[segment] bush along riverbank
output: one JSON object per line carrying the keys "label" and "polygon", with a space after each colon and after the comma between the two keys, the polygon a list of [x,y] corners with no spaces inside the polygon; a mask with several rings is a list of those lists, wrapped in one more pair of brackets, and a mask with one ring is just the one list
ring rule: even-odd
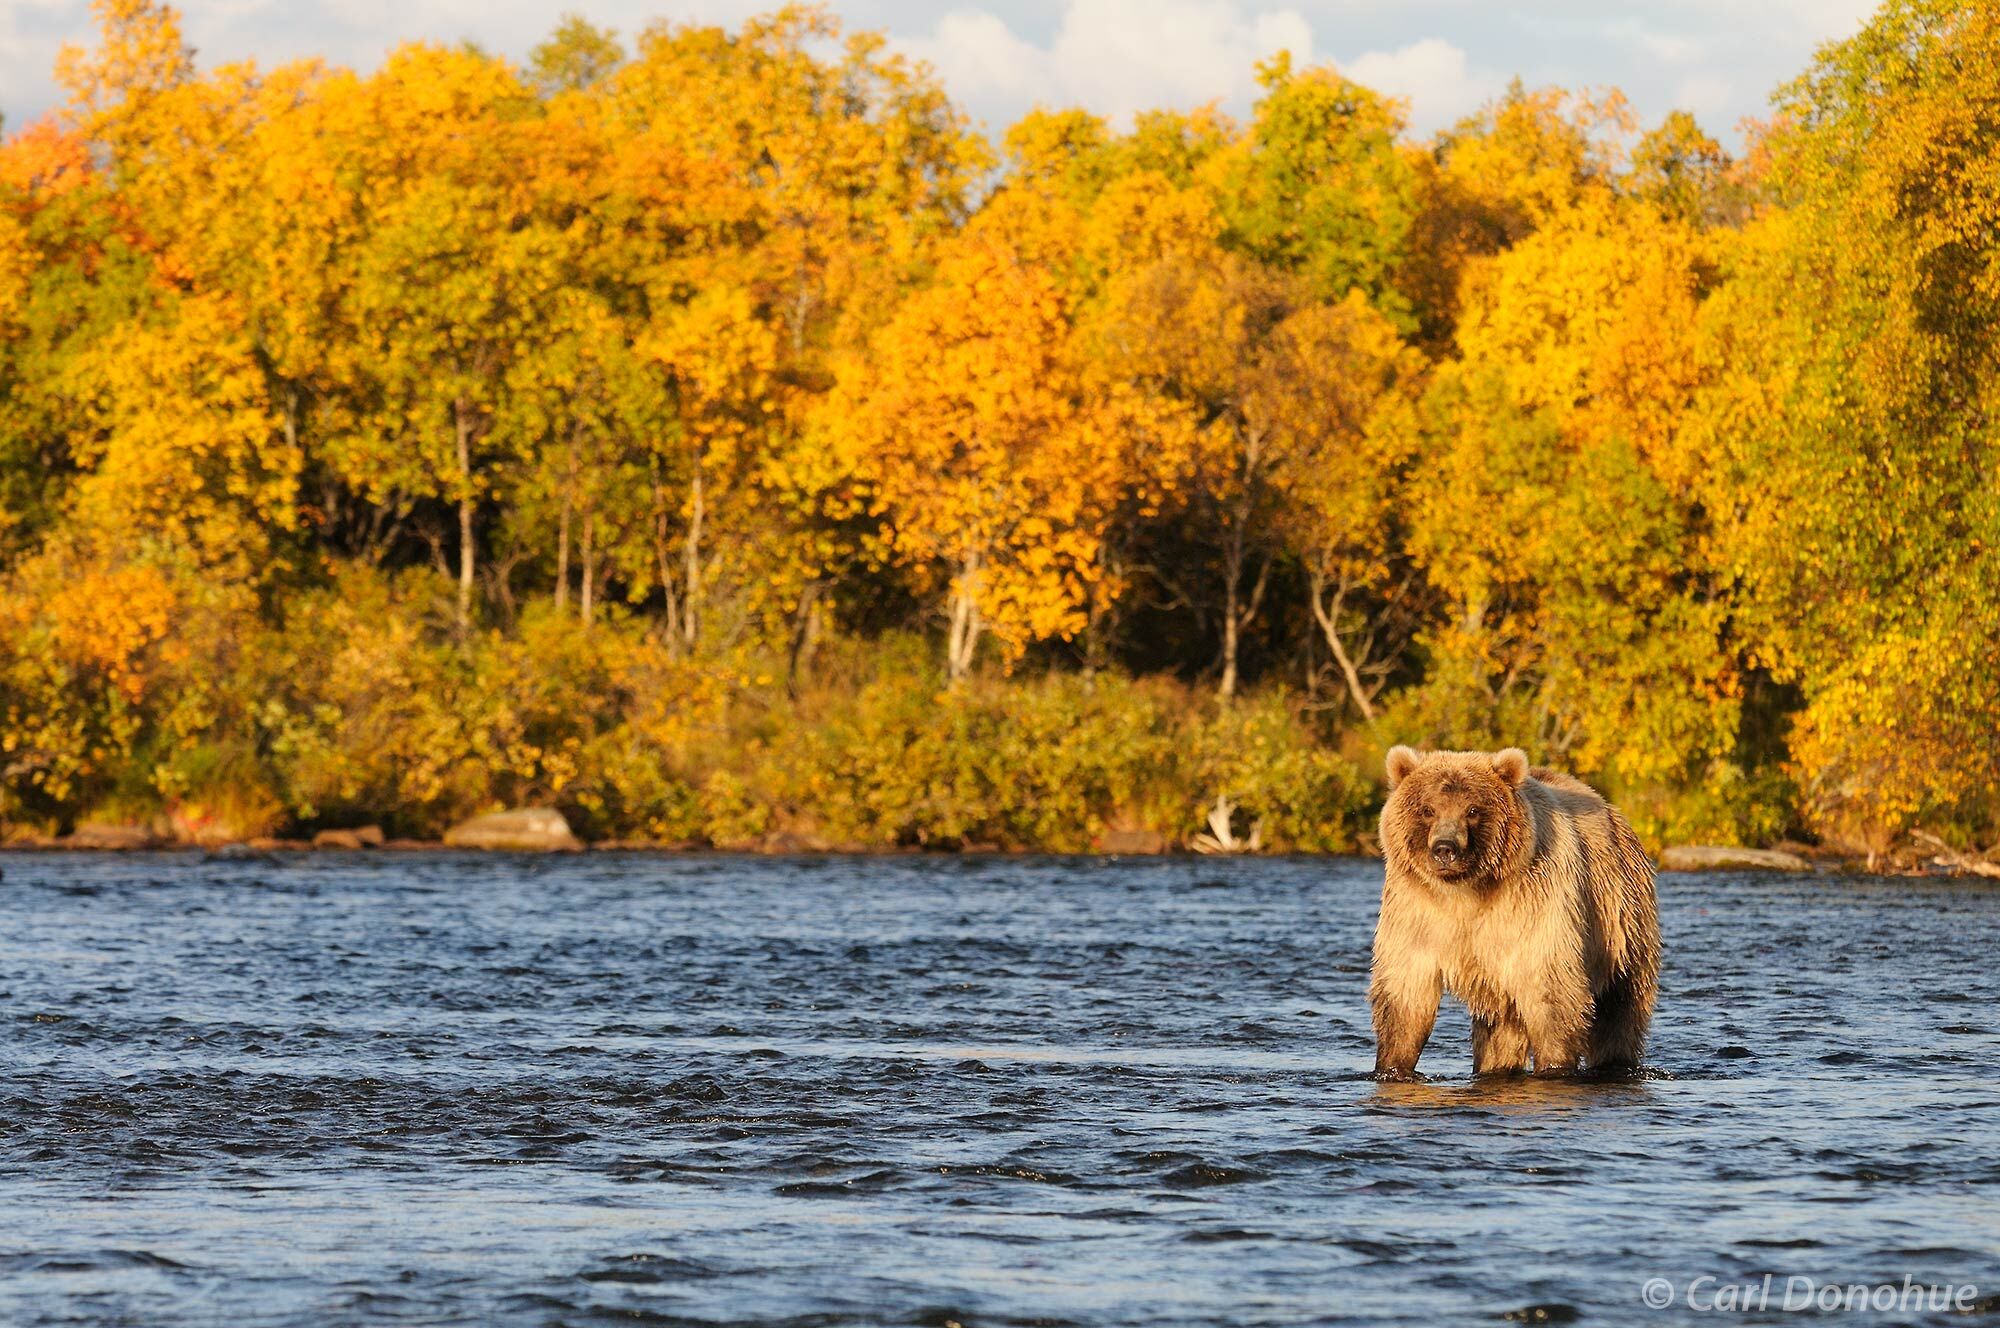
{"label": "bush along riverbank", "polygon": [[[638,617],[612,613],[585,631],[547,604],[526,606],[514,628],[459,639],[438,620],[442,586],[351,574],[315,593],[305,612],[280,625],[253,615],[187,618],[170,642],[143,657],[134,692],[106,686],[92,712],[50,710],[50,730],[84,737],[58,753],[62,780],[12,784],[0,798],[0,841],[13,847],[363,849],[444,847],[713,849],[760,852],[946,850],[1148,853],[1208,849],[1319,853],[1371,852],[1387,742],[1423,732],[1421,689],[1370,726],[1342,724],[1303,697],[1272,686],[1225,701],[1207,687],[1104,670],[1048,669],[946,682],[930,642],[915,633],[822,642],[809,681],[786,682],[782,658],[688,659]],[[1798,819],[1781,772],[1731,769],[1693,789],[1597,781],[1625,807],[1653,850],[1688,842],[1773,845]],[[504,809],[547,809],[559,823],[478,828],[475,818]],[[1943,849],[1915,843],[1873,859],[1875,868],[1918,870]],[[1865,849],[1784,842],[1816,863],[1867,863]]]}
{"label": "bush along riverbank", "polygon": [[[752,666],[685,663],[636,623],[611,621],[584,632],[550,615],[527,614],[517,633],[427,644],[402,629],[389,605],[335,597],[296,631],[248,629],[233,652],[234,678],[187,661],[178,705],[156,722],[75,755],[68,800],[13,798],[6,831],[15,842],[46,842],[82,826],[85,843],[308,841],[323,832],[376,826],[382,841],[435,841],[465,819],[496,808],[553,807],[583,840],[745,849],[786,845],[849,850],[980,847],[1058,851],[1180,847],[1206,829],[1218,795],[1234,803],[1237,833],[1275,851],[1340,852],[1360,848],[1377,795],[1372,777],[1279,691],[1227,702],[1169,680],[1067,672],[946,684],[916,638],[825,651],[817,682],[797,690]],[[234,724],[176,734],[175,715],[229,713]],[[229,707],[223,697],[255,695],[260,704]]]}

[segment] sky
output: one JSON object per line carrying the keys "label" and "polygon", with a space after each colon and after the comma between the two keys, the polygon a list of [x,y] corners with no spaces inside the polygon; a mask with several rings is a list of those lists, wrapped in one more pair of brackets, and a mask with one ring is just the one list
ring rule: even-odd
{"label": "sky", "polygon": [[[1027,108],[1081,105],[1119,122],[1147,107],[1191,108],[1214,100],[1241,114],[1255,97],[1254,62],[1284,48],[1300,63],[1331,63],[1357,81],[1406,100],[1413,131],[1425,135],[1475,110],[1517,75],[1531,85],[1623,89],[1646,125],[1675,109],[1689,110],[1724,144],[1736,144],[1742,118],[1766,115],[1771,91],[1803,70],[1820,44],[1853,34],[1873,9],[1873,0],[1553,0],[1516,4],[1471,0],[1039,0],[927,3],[920,0],[850,0],[833,6],[849,27],[884,30],[898,47],[932,62],[958,103],[996,134]],[[518,60],[569,11],[628,36],[657,20],[733,23],[775,7],[776,0],[198,0],[183,0],[184,29],[204,67],[252,57],[266,66],[309,54],[365,70],[403,40],[472,41]],[[89,0],[0,0],[0,116],[16,131],[59,101],[50,71],[61,44],[91,40]]]}

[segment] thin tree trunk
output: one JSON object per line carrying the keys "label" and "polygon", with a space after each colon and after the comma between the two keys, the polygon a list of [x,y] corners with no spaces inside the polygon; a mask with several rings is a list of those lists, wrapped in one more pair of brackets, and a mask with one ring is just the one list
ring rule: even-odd
{"label": "thin tree trunk", "polygon": [[596,560],[594,554],[594,512],[587,504],[582,517],[581,558],[580,608],[581,619],[586,626],[593,622]]}
{"label": "thin tree trunk", "polygon": [[461,398],[454,402],[454,422],[457,459],[462,487],[458,507],[460,550],[457,604],[457,629],[462,634],[469,628],[476,559],[473,532],[474,520],[469,413],[466,402]]}
{"label": "thin tree trunk", "polygon": [[698,454],[692,481],[689,525],[684,550],[683,630],[685,643],[691,651],[698,643],[699,633],[701,557],[700,550],[705,514],[704,479]]}
{"label": "thin tree trunk", "polygon": [[1231,577],[1226,597],[1223,644],[1223,664],[1218,694],[1226,700],[1234,697],[1238,683],[1239,622],[1237,614],[1237,588],[1235,579]]}
{"label": "thin tree trunk", "polygon": [[1241,570],[1244,557],[1239,537],[1236,549],[1227,558],[1222,677],[1218,692],[1224,700],[1233,698],[1238,688],[1241,630],[1255,620],[1267,588],[1272,561],[1266,557],[1246,601],[1240,591]]}
{"label": "thin tree trunk", "polygon": [[1343,675],[1350,694],[1364,722],[1372,722],[1376,716],[1372,701],[1361,680],[1356,665],[1347,652],[1338,629],[1338,618],[1347,588],[1344,584],[1335,594],[1331,606],[1324,605],[1322,601],[1326,579],[1323,573],[1316,570],[1311,573],[1310,595],[1313,613],[1334,658]]}
{"label": "thin tree trunk", "polygon": [[569,585],[569,570],[571,503],[570,495],[565,486],[560,510],[557,555],[555,605],[559,613],[566,608]]}
{"label": "thin tree trunk", "polygon": [[793,355],[798,356],[803,354],[805,347],[806,327],[812,304],[812,297],[806,275],[801,271],[796,286],[789,318]]}
{"label": "thin tree trunk", "polygon": [[1270,572],[1270,559],[1265,559],[1246,605],[1241,592],[1241,580],[1248,554],[1248,531],[1261,487],[1264,433],[1239,418],[1235,428],[1243,450],[1240,464],[1241,490],[1228,506],[1231,519],[1224,555],[1225,603],[1222,675],[1218,694],[1226,700],[1234,697],[1238,687],[1241,632],[1257,614]]}
{"label": "thin tree trunk", "polygon": [[976,552],[966,556],[952,589],[947,649],[948,682],[954,686],[961,684],[969,675],[982,625],[978,607],[978,584],[983,558]]}
{"label": "thin tree trunk", "polygon": [[488,560],[484,574],[489,585],[488,603],[497,602],[502,616],[501,623],[503,630],[512,632],[518,620],[517,605],[511,586],[512,571],[524,555],[519,549],[511,549],[503,559]]}
{"label": "thin tree trunk", "polygon": [[801,673],[817,644],[820,622],[819,599],[823,582],[815,580],[807,583],[802,592],[799,607],[795,614],[795,623],[788,663],[787,682],[787,694],[796,700]]}
{"label": "thin tree trunk", "polygon": [[1240,610],[1242,570],[1245,556],[1243,523],[1243,513],[1239,512],[1231,530],[1224,552],[1225,599],[1223,620],[1222,668],[1218,694],[1225,700],[1233,698],[1237,690],[1239,678],[1240,631],[1243,622]]}
{"label": "thin tree trunk", "polygon": [[559,613],[566,608],[569,588],[570,531],[576,472],[575,436],[572,429],[568,442],[565,474],[563,478],[559,522],[555,605]]}

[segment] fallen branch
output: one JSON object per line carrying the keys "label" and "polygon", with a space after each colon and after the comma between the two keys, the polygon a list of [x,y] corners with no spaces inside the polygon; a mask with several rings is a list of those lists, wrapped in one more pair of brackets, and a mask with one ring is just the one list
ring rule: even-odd
{"label": "fallen branch", "polygon": [[1938,837],[1921,831],[1912,831],[1912,838],[1932,849],[1934,853],[1932,860],[1935,864],[1959,872],[1969,873],[1983,877],[2000,879],[2000,866],[1953,849]]}
{"label": "fallen branch", "polygon": [[1254,853],[1261,850],[1263,822],[1261,818],[1253,825],[1247,840],[1237,840],[1232,831],[1231,822],[1235,807],[1224,794],[1219,794],[1215,804],[1207,817],[1212,832],[1197,834],[1192,841],[1192,846],[1198,853],[1219,854]]}

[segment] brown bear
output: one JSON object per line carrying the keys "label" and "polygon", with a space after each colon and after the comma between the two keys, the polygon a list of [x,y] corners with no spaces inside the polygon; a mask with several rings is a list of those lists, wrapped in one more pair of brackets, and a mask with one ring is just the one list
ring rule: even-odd
{"label": "brown bear", "polygon": [[1370,994],[1377,1045],[1376,1076],[1393,1079],[1411,1077],[1434,1023],[1443,989],[1461,998],[1472,1016],[1474,1074],[1533,1071],[1544,1074],[1635,1068],[1642,1053],[1657,990],[1660,947],[1653,867],[1627,820],[1589,787],[1565,774],[1529,766],[1527,755],[1514,747],[1497,753],[1419,752],[1397,745],[1386,757],[1390,793],[1379,822],[1386,874],[1374,949]]}

